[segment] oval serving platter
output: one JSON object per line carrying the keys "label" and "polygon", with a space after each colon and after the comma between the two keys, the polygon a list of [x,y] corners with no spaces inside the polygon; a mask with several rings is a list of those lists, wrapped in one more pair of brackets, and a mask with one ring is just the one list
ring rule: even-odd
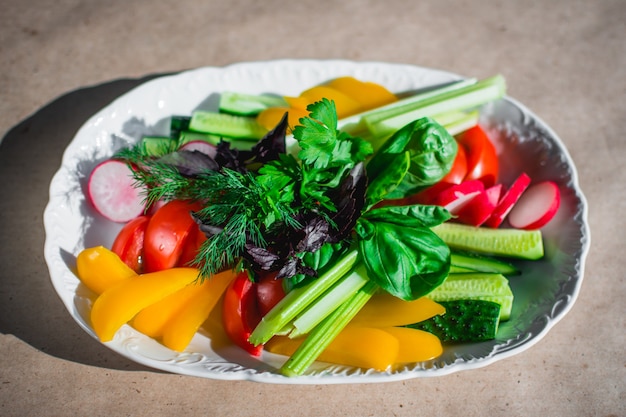
{"label": "oval serving platter", "polygon": [[[511,319],[501,323],[496,340],[486,342],[446,347],[442,355],[433,360],[383,372],[316,362],[305,375],[295,378],[284,377],[277,372],[286,358],[266,352],[259,358],[254,358],[210,331],[213,318],[198,332],[184,353],[174,352],[125,325],[106,346],[129,359],[149,367],[172,373],[224,380],[247,380],[270,383],[297,384],[371,383],[441,375],[485,366],[523,351],[535,344],[570,310],[580,291],[589,243],[586,200],[579,187],[575,166],[560,138],[533,112],[512,98],[507,97],[482,108],[481,124],[491,132],[502,165],[507,167],[499,180],[507,185],[522,169],[536,181],[551,179],[559,185],[562,200],[557,216],[543,231],[546,256],[540,261],[518,263],[523,273],[510,279],[515,298]],[[50,199],[44,214],[46,239],[44,251],[54,288],[74,319],[87,333],[96,338],[88,320],[93,295],[81,285],[74,273],[76,255],[84,248],[99,245],[110,246],[121,225],[109,222],[96,214],[85,198],[84,191],[89,172],[101,161],[146,134],[166,134],[171,115],[187,115],[197,109],[215,109],[219,94],[224,91],[294,95],[307,88],[339,76],[350,75],[360,79],[379,83],[398,93],[446,83],[463,78],[452,73],[409,65],[335,60],[277,60],[235,64],[224,67],[206,67],[154,79],[128,92],[90,118],[80,129],[65,151],[61,166],[50,183]]]}

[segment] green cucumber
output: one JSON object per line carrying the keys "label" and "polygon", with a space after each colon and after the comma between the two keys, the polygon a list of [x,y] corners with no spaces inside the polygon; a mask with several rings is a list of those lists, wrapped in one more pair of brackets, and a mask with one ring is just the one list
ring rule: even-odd
{"label": "green cucumber", "polygon": [[199,132],[187,131],[181,131],[179,137],[179,147],[187,143],[195,141],[204,141],[216,146],[222,141],[229,142],[232,149],[245,150],[251,150],[257,143],[257,141],[236,139]]}
{"label": "green cucumber", "polygon": [[515,265],[495,258],[474,253],[458,251],[451,251],[451,266],[455,267],[455,272],[484,272],[499,273],[505,275],[516,275],[520,273],[520,271]]}
{"label": "green cucumber", "polygon": [[169,137],[151,136],[145,136],[141,138],[140,146],[141,144],[142,153],[147,156],[156,156],[154,157],[162,156],[169,153],[174,151],[177,145],[176,141]]}
{"label": "green cucumber", "polygon": [[191,116],[187,116],[173,115],[170,120],[170,137],[173,139],[178,140],[181,132],[189,129],[189,125],[191,120]]}
{"label": "green cucumber", "polygon": [[225,113],[242,116],[254,116],[266,109],[272,107],[284,107],[288,105],[284,98],[278,96],[245,94],[244,93],[226,92],[221,93],[219,103],[219,111]]}
{"label": "green cucumber", "polygon": [[500,320],[507,320],[510,316],[514,297],[507,278],[503,274],[487,273],[462,273],[458,274],[451,274],[445,279],[443,283],[428,294],[427,297],[437,302],[449,301],[465,299],[475,299],[495,302],[501,305],[500,316]]}
{"label": "green cucumber", "polygon": [[256,120],[250,117],[238,116],[222,113],[207,111],[194,111],[190,121],[189,130],[204,133],[238,139],[259,140],[268,132],[265,128],[258,124]]}
{"label": "green cucumber", "polygon": [[529,230],[477,227],[455,223],[447,222],[431,228],[451,249],[469,251],[484,254],[531,260],[542,259],[544,252],[541,230]]}
{"label": "green cucumber", "polygon": [[444,314],[435,316],[422,322],[405,326],[425,331],[436,335],[443,344],[463,343],[472,343],[495,339],[499,323],[501,307],[499,303],[483,300],[454,300],[454,301],[439,302],[446,310]]}

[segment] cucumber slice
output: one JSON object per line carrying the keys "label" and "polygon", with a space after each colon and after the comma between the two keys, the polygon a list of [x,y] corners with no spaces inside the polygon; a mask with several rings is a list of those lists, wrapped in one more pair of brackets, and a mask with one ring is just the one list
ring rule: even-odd
{"label": "cucumber slice", "polygon": [[169,153],[174,151],[176,147],[176,141],[169,137],[145,136],[141,138],[141,145],[142,153],[147,156],[156,156],[154,157],[162,156]]}
{"label": "cucumber slice", "polygon": [[191,116],[183,116],[175,115],[171,117],[170,124],[170,137],[173,139],[178,140],[181,132],[189,129],[189,125],[191,120]]}
{"label": "cucumber slice", "polygon": [[258,124],[254,118],[207,111],[193,111],[188,130],[239,139],[245,139],[256,140],[260,139],[268,132],[265,128]]}
{"label": "cucumber slice", "polygon": [[496,302],[501,306],[500,315],[500,320],[507,320],[510,316],[514,297],[507,278],[503,274],[487,273],[462,273],[460,274],[450,274],[443,283],[428,294],[427,297],[437,302],[449,301],[466,299],[481,300]]}
{"label": "cucumber slice", "polygon": [[254,116],[266,109],[272,107],[284,107],[288,106],[287,102],[282,97],[265,95],[255,95],[231,92],[223,92],[220,97],[219,106],[219,111],[225,113],[242,116]]}
{"label": "cucumber slice", "polygon": [[455,272],[482,272],[499,273],[505,275],[516,275],[520,273],[520,270],[512,264],[495,258],[467,252],[451,251],[451,266],[455,267]]}
{"label": "cucumber slice", "polygon": [[482,300],[454,300],[454,301],[439,302],[446,310],[445,314],[435,316],[425,321],[407,326],[413,328],[429,332],[437,336],[441,342],[450,344],[457,343],[472,343],[495,339],[498,327],[501,307],[498,303]]}
{"label": "cucumber slice", "polygon": [[257,143],[257,141],[236,139],[204,133],[188,131],[181,131],[179,137],[179,147],[189,142],[196,141],[204,141],[216,146],[222,141],[229,142],[232,149],[245,150],[251,150]]}
{"label": "cucumber slice", "polygon": [[499,256],[532,260],[542,259],[544,252],[541,230],[499,229],[471,226],[455,223],[447,222],[431,228],[451,249],[468,251]]}

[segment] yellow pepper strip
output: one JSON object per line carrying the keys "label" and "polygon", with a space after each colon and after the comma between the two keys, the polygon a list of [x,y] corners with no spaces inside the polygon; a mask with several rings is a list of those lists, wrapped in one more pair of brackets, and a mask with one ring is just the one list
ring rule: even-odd
{"label": "yellow pepper strip", "polygon": [[91,313],[91,320],[94,331],[103,343],[111,340],[119,328],[131,320],[141,310],[154,303],[183,288],[197,279],[200,272],[194,268],[173,268],[155,272],[139,275],[135,278],[122,281],[103,292],[94,302]]}
{"label": "yellow pepper strip", "polygon": [[406,363],[412,363],[430,360],[439,356],[443,351],[442,345],[438,337],[428,332],[420,330],[404,327],[388,327],[382,329],[396,338],[399,342],[399,349],[397,357],[395,361],[397,364]]}
{"label": "yellow pepper strip", "polygon": [[78,277],[85,286],[97,294],[101,294],[106,290],[119,282],[138,275],[134,271],[121,260],[118,255],[103,246],[95,246],[97,247],[87,248],[79,253],[76,260]]}
{"label": "yellow pepper strip", "polygon": [[428,319],[436,315],[440,315],[445,313],[445,308],[439,304],[425,297],[412,301],[404,301],[386,292],[382,292],[374,295],[357,314],[352,320],[350,324],[372,327],[387,327],[402,326],[420,322]]}
{"label": "yellow pepper strip", "polygon": [[189,302],[166,323],[163,328],[162,343],[167,347],[176,351],[183,351],[188,345],[199,328],[207,319],[209,315],[220,299],[230,283],[237,275],[231,269],[214,275],[204,280],[199,291],[193,295]]}
{"label": "yellow pepper strip", "polygon": [[359,102],[345,94],[333,88],[326,86],[316,86],[302,92],[299,96],[310,102],[309,104],[320,101],[324,98],[334,101],[337,113],[337,117],[340,119],[359,113],[366,109]]}
{"label": "yellow pepper strip", "polygon": [[308,111],[296,108],[284,107],[270,107],[258,114],[256,119],[258,124],[269,130],[274,129],[281,120],[285,112],[288,112],[288,132],[290,133],[295,126],[300,124],[298,120],[309,115]]}
{"label": "yellow pepper strip", "polygon": [[203,284],[191,283],[178,291],[153,304],[148,306],[139,312],[131,321],[130,325],[140,332],[148,336],[156,339],[162,336],[164,326],[172,317],[180,312],[186,304],[190,302],[196,294],[202,293],[202,288],[206,283],[206,279]]}
{"label": "yellow pepper strip", "polygon": [[[399,341],[389,333],[383,330],[375,328],[347,325],[317,359],[320,361],[383,371],[395,363],[399,350]],[[291,356],[305,338],[291,339],[286,336],[275,336],[265,344],[264,349],[273,353]]]}
{"label": "yellow pepper strip", "polygon": [[380,107],[398,100],[397,96],[392,93],[383,86],[379,84],[371,82],[364,82],[349,76],[344,76],[332,80],[326,85],[343,93],[361,104],[364,110],[368,110]]}

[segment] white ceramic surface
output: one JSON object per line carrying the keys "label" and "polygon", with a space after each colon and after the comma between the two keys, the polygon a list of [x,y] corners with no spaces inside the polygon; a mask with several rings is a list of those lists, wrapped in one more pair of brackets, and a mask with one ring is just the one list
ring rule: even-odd
{"label": "white ceramic surface", "polygon": [[[150,367],[175,373],[225,380],[248,380],[272,383],[319,384],[378,382],[442,375],[484,366],[523,351],[539,341],[569,310],[577,298],[583,277],[584,261],[589,245],[586,201],[579,187],[575,167],[563,143],[551,129],[527,108],[513,99],[506,98],[483,108],[480,122],[493,133],[504,171],[500,180],[506,184],[523,169],[536,181],[552,178],[559,186],[563,200],[556,217],[544,230],[546,257],[538,262],[518,262],[524,273],[510,279],[515,298],[511,319],[501,324],[496,341],[448,347],[438,359],[384,372],[315,363],[306,375],[296,378],[283,377],[276,371],[286,358],[266,353],[257,359],[210,336],[206,330],[200,331],[184,353],[174,352],[125,325],[106,346],[132,360]],[[76,256],[83,248],[98,245],[110,246],[120,226],[107,221],[95,214],[84,197],[86,180],[92,168],[119,148],[135,141],[143,134],[166,134],[170,115],[187,115],[196,109],[214,109],[220,91],[296,95],[306,88],[341,75],[352,75],[360,79],[381,83],[394,92],[402,92],[451,81],[461,77],[446,72],[406,65],[370,62],[293,60],[279,60],[266,62],[244,63],[218,68],[202,68],[152,80],[123,95],[87,121],[65,151],[61,166],[50,184],[50,200],[44,214],[46,238],[45,255],[54,287],[71,315],[84,330],[95,337],[88,320],[92,296],[79,282],[73,272]]]}

